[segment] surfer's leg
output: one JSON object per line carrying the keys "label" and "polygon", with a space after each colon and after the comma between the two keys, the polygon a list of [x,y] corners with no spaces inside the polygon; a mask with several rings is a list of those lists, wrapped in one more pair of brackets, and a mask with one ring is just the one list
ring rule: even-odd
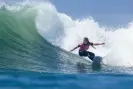
{"label": "surfer's leg", "polygon": [[91,52],[88,52],[88,56],[93,62],[94,56],[95,58],[95,54]]}
{"label": "surfer's leg", "polygon": [[79,55],[82,56],[88,56],[89,55],[88,51],[79,51]]}

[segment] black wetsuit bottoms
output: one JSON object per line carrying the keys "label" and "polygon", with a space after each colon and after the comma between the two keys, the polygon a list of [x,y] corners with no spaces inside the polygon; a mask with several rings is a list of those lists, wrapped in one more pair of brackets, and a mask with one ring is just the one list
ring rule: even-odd
{"label": "black wetsuit bottoms", "polygon": [[91,52],[87,51],[79,51],[79,55],[82,56],[84,56],[87,57],[85,56],[89,57],[93,62],[93,58],[95,57],[95,54]]}

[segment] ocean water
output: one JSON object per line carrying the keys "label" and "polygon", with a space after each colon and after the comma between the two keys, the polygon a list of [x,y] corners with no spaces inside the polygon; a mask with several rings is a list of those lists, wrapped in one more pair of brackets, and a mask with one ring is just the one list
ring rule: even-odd
{"label": "ocean water", "polygon": [[[133,29],[133,25],[131,21],[128,26],[124,28],[119,28],[115,29],[107,28],[94,21],[92,17],[87,18],[78,20],[74,20],[69,16],[64,13],[61,13],[57,11],[55,6],[50,2],[20,2],[15,4],[11,4],[1,3],[0,7],[0,88],[3,89],[64,89],[96,89],[100,88],[101,89],[133,89],[133,57],[132,53],[133,53],[132,47],[133,43],[133,34],[132,36]],[[85,36],[92,38],[91,41],[97,42],[101,42],[101,41],[107,44],[104,46],[97,47],[97,51],[91,48],[90,50],[99,56],[103,56],[103,62],[101,66],[95,67],[92,64],[87,58],[82,58],[77,55],[77,50],[72,53],[68,51],[83,40],[81,39]]]}
{"label": "ocean water", "polygon": [[14,72],[5,72],[7,73],[2,73],[0,76],[0,84],[1,88],[6,89],[20,89],[18,88],[27,89],[69,89],[86,89],[90,88],[88,89],[114,89],[118,88],[123,89],[132,89],[133,85],[132,83],[133,81],[133,77],[132,75],[116,74],[71,74],[49,73],[45,73],[27,72],[18,72],[20,73]]}

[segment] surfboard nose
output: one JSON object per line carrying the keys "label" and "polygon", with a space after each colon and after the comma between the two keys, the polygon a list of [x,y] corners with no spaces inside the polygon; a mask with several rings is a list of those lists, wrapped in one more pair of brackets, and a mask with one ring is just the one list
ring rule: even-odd
{"label": "surfboard nose", "polygon": [[98,56],[95,56],[94,60],[93,58],[92,69],[95,70],[100,70],[101,69],[101,65],[102,57]]}

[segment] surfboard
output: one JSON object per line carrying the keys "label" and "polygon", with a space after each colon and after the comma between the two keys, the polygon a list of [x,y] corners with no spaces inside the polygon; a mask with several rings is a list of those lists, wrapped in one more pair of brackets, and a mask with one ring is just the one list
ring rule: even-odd
{"label": "surfboard", "polygon": [[95,70],[100,70],[101,69],[101,65],[102,61],[103,58],[99,56],[95,56],[95,58],[93,60],[92,65],[92,69]]}
{"label": "surfboard", "polygon": [[79,72],[86,72],[88,68],[89,69],[91,67],[93,71],[100,71],[102,66],[102,60],[103,58],[99,56],[95,56],[95,57],[92,62],[90,59],[84,58],[82,59],[89,63],[89,65],[85,63],[79,62],[76,63],[76,66]]}

